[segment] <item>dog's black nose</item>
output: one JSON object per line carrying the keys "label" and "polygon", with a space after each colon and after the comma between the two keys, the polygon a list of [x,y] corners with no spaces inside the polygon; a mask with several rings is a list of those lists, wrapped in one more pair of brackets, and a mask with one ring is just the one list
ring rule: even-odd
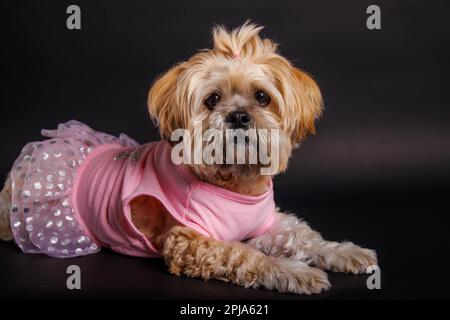
{"label": "dog's black nose", "polygon": [[249,124],[251,121],[251,117],[247,112],[241,111],[234,111],[229,114],[226,118],[226,122],[228,123],[235,129],[247,128]]}

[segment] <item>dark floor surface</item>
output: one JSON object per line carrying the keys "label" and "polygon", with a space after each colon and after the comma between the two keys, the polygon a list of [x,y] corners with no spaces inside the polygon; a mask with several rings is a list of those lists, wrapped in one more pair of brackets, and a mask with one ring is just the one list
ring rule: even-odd
{"label": "dark floor surface", "polygon": [[[449,279],[446,273],[450,268],[448,256],[450,241],[442,239],[446,229],[434,226],[432,234],[425,230],[432,227],[427,220],[419,221],[408,219],[408,211],[421,210],[427,218],[440,213],[417,207],[402,211],[395,207],[372,209],[355,207],[338,210],[304,209],[312,225],[323,231],[324,236],[335,239],[349,239],[366,246],[377,249],[379,255],[381,272],[381,290],[369,290],[366,286],[367,275],[329,274],[332,287],[328,292],[313,296],[301,296],[281,294],[264,290],[250,290],[217,281],[205,282],[201,280],[173,276],[168,273],[163,261],[158,259],[142,259],[123,256],[107,250],[95,255],[71,259],[55,259],[40,255],[26,255],[21,253],[13,243],[0,243],[0,270],[1,296],[11,298],[138,298],[163,299],[367,299],[449,299]],[[82,274],[82,289],[69,291],[66,287],[67,267],[73,264],[80,266]],[[355,211],[362,212],[360,219]],[[346,220],[352,217],[351,225]]]}

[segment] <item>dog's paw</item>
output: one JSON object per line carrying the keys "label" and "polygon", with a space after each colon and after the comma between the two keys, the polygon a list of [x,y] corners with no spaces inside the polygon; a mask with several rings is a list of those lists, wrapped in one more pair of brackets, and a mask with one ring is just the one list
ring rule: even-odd
{"label": "dog's paw", "polygon": [[275,290],[284,293],[307,294],[317,294],[330,288],[330,283],[327,274],[321,270],[310,266],[300,261],[283,258],[276,258],[268,257],[265,267],[263,271],[261,284],[268,289]]}
{"label": "dog's paw", "polygon": [[373,265],[377,265],[377,256],[375,251],[370,249],[363,248],[354,244],[350,242],[346,242],[340,244],[336,251],[323,258],[326,260],[327,269],[335,272],[339,272],[357,274],[366,273],[369,266]]}

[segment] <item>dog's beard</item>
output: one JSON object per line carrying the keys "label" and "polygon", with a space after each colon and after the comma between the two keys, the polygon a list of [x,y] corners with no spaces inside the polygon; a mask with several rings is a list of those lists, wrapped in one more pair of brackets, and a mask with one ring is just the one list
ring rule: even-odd
{"label": "dog's beard", "polygon": [[[204,177],[216,175],[233,175],[236,179],[256,177],[263,175],[274,175],[278,173],[278,169],[286,166],[281,161],[287,161],[292,151],[289,137],[281,128],[279,117],[271,112],[271,109],[263,109],[259,107],[250,107],[246,110],[252,120],[247,129],[233,129],[231,124],[226,121],[227,116],[237,109],[232,107],[222,107],[208,112],[205,108],[195,108],[194,115],[189,122],[190,124],[188,129],[192,137],[197,137],[195,141],[201,141],[194,152],[204,158],[205,153],[211,158],[209,162],[195,163],[190,166],[194,171]],[[216,138],[215,134],[207,135],[210,130],[220,130],[220,139],[222,143],[220,148],[211,148]],[[227,129],[237,131],[241,130],[248,134],[242,136],[227,138]],[[277,131],[278,135],[272,140],[272,131]],[[273,167],[271,162],[275,155],[276,161]],[[273,143],[277,143],[276,148],[272,148]],[[223,159],[219,164],[216,158]],[[270,170],[266,170],[269,166]]]}
{"label": "dog's beard", "polygon": [[[208,141],[203,141],[203,150],[217,142],[221,145],[221,148],[215,148],[211,155],[216,160],[221,159],[223,163],[218,163],[225,167],[237,165],[242,167],[241,170],[250,170],[257,168],[263,167],[267,165],[267,158],[270,158],[272,149],[270,144],[272,143],[269,130],[260,130],[251,128],[246,131],[242,129],[236,130],[233,129],[223,130],[220,141],[216,141],[216,137],[214,137]],[[220,151],[220,155],[216,154]],[[264,161],[261,161],[263,156]]]}

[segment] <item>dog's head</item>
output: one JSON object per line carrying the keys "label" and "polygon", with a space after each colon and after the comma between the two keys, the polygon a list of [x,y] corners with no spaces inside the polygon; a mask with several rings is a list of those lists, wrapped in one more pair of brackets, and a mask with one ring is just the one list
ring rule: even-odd
{"label": "dog's head", "polygon": [[[220,26],[213,28],[214,48],[200,51],[185,62],[177,64],[155,81],[149,92],[148,105],[151,116],[156,120],[163,138],[170,140],[174,130],[181,128],[194,132],[194,121],[202,121],[202,133],[209,129],[257,129],[278,129],[279,161],[276,173],[284,171],[293,148],[299,144],[308,134],[315,132],[315,120],[320,116],[322,109],[322,100],[319,88],[313,79],[303,71],[295,67],[285,58],[277,53],[277,45],[270,40],[260,38],[259,33],[262,27],[247,23],[239,28],[229,31]],[[239,176],[258,175],[260,163],[254,165],[228,164],[192,165],[194,171],[205,176],[216,174]]]}

